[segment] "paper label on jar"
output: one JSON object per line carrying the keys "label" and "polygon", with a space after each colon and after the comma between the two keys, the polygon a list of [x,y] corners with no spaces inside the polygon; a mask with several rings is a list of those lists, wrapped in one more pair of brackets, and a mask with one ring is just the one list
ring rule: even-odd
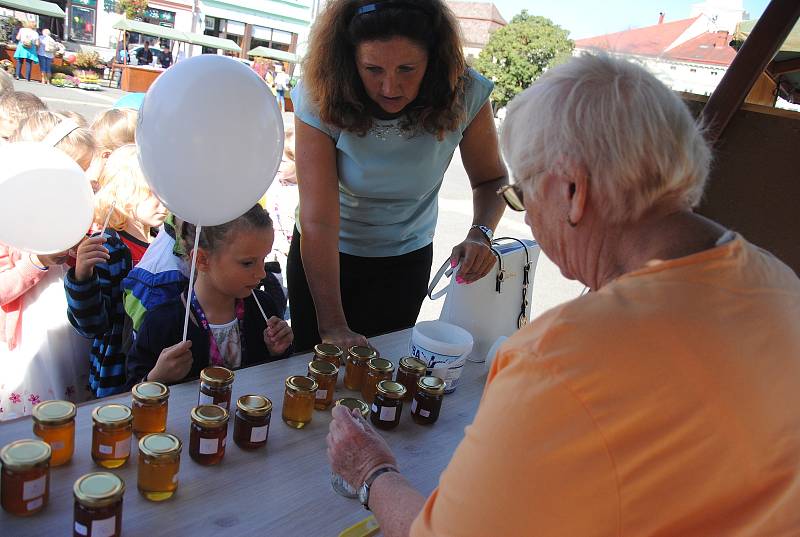
{"label": "paper label on jar", "polygon": [[261,442],[266,440],[268,433],[269,425],[264,425],[266,426],[254,427],[251,429],[250,442]]}
{"label": "paper label on jar", "polygon": [[218,452],[219,444],[219,439],[210,439],[200,438],[199,447],[199,454],[215,454]]}
{"label": "paper label on jar", "polygon": [[178,483],[178,473],[175,473],[172,478],[172,482],[176,484]]}
{"label": "paper label on jar", "polygon": [[74,528],[75,532],[79,535],[86,536],[88,536],[88,527],[76,521],[74,523]]}
{"label": "paper label on jar", "polygon": [[380,421],[394,421],[396,415],[397,407],[382,407],[380,411]]}
{"label": "paper label on jar", "polygon": [[374,412],[378,412],[378,408],[376,404],[373,403],[371,407],[371,410],[374,414]]}
{"label": "paper label on jar", "polygon": [[214,404],[214,400],[213,396],[210,396],[202,392],[199,393],[198,405]]}
{"label": "paper label on jar", "polygon": [[430,416],[430,411],[423,409],[421,409],[419,413],[419,415],[426,418]]}
{"label": "paper label on jar", "polygon": [[109,455],[113,454],[114,450],[113,446],[103,445],[105,444],[100,444],[98,448],[98,450],[100,454]]}
{"label": "paper label on jar", "polygon": [[28,511],[32,511],[41,507],[43,503],[43,497],[40,497],[28,503],[27,502],[26,509]]}
{"label": "paper label on jar", "polygon": [[46,476],[42,475],[40,478],[33,480],[24,482],[23,489],[23,501],[28,501],[40,497],[44,494],[46,485]]}
{"label": "paper label on jar", "polygon": [[411,412],[413,413],[417,411],[416,410],[418,405],[416,398],[414,398],[412,402],[411,408]]}
{"label": "paper label on jar", "polygon": [[121,458],[128,457],[130,453],[130,436],[128,439],[117,441],[114,451],[114,457]]}
{"label": "paper label on jar", "polygon": [[93,520],[91,526],[91,533],[92,537],[113,537],[116,533],[116,516],[112,516],[112,517],[100,520]]}
{"label": "paper label on jar", "polygon": [[314,397],[318,400],[323,399],[325,399],[327,395],[327,390],[319,389],[318,389],[316,393],[316,397]]}
{"label": "paper label on jar", "polygon": [[55,441],[51,443],[50,442],[51,449],[55,451],[60,450],[64,448],[64,442],[62,441]]}

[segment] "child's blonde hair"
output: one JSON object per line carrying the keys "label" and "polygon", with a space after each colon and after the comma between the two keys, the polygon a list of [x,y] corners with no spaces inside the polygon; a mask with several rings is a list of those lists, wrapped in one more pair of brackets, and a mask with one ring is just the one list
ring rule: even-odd
{"label": "child's blonde hair", "polygon": [[135,132],[138,114],[135,110],[125,109],[109,109],[96,118],[91,127],[97,142],[99,152],[113,151],[124,145],[135,143]]}
{"label": "child's blonde hair", "polygon": [[[57,113],[65,118],[73,120],[77,124],[81,127],[89,128],[89,124],[85,117],[81,114],[73,111],[65,110],[61,110],[57,112]],[[95,136],[95,141],[97,141],[96,138]]]}
{"label": "child's blonde hair", "polygon": [[1,95],[8,91],[13,91],[13,78],[9,73],[4,70],[0,70],[0,95]]}
{"label": "child's blonde hair", "polygon": [[27,92],[7,91],[0,94],[0,123],[2,123],[2,129],[0,129],[0,137],[11,137],[18,128],[21,122],[31,115],[39,111],[47,111],[47,106],[34,94]]}
{"label": "child's blonde hair", "polygon": [[118,231],[125,229],[128,223],[134,220],[136,207],[153,195],[141,169],[138,158],[136,146],[132,144],[127,144],[113,151],[108,158],[99,180],[100,189],[95,195],[95,221],[96,225],[102,225],[106,218],[113,204],[114,210],[107,226]]}
{"label": "child's blonde hair", "polygon": [[58,141],[54,141],[54,146],[64,152],[79,164],[83,170],[89,169],[95,150],[95,141],[90,130],[84,127],[80,127],[78,123],[59,114],[47,111],[39,111],[31,115],[20,124],[17,130],[11,138],[11,142],[26,141],[44,141],[53,130],[63,122],[70,122],[74,128]]}

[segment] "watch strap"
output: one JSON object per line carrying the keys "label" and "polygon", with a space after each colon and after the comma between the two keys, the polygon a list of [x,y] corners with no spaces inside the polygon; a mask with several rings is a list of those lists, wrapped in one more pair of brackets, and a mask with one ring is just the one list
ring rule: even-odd
{"label": "watch strap", "polygon": [[368,510],[370,510],[369,505],[369,492],[372,485],[377,478],[381,475],[388,472],[394,472],[399,473],[398,469],[392,466],[386,466],[376,470],[365,480],[364,485],[366,489],[366,497],[362,503],[364,507]]}
{"label": "watch strap", "polygon": [[475,224],[470,227],[470,229],[477,229],[481,232],[490,245],[493,239],[493,230],[487,226]]}

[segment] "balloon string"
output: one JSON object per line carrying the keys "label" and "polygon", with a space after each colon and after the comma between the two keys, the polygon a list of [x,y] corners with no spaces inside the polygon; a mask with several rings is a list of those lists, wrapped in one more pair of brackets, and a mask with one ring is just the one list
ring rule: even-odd
{"label": "balloon string", "polygon": [[191,305],[196,268],[197,251],[199,246],[199,240],[202,226],[196,226],[194,246],[192,253],[192,258],[190,274],[189,287],[187,298],[182,341],[186,341],[188,328],[189,316]]}
{"label": "balloon string", "polygon": [[254,290],[251,290],[251,293],[266,323],[267,321],[268,323],[268,318],[260,303],[255,294]]}
{"label": "balloon string", "polygon": [[100,236],[102,237],[107,227],[111,217],[115,208],[116,201],[113,201],[108,212],[99,235]]}

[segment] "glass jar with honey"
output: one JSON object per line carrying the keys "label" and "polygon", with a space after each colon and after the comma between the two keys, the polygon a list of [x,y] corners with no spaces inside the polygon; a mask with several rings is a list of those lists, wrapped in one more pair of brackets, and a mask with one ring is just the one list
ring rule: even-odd
{"label": "glass jar with honey", "polygon": [[229,412],[232,393],[232,387],[234,380],[234,372],[222,366],[212,366],[202,369],[200,376],[201,380],[198,401],[198,405],[215,404],[222,407]]}
{"label": "glass jar with honey", "polygon": [[423,425],[432,424],[436,422],[439,416],[444,395],[445,383],[442,379],[432,376],[424,376],[418,382],[417,388],[411,408],[411,414],[414,422]]}
{"label": "glass jar with honey", "polygon": [[283,421],[291,427],[299,429],[311,422],[318,385],[316,381],[309,377],[296,375],[288,377],[285,382],[285,390],[282,414]]}
{"label": "glass jar with honey", "polygon": [[407,356],[400,359],[396,377],[396,382],[405,385],[407,392],[404,400],[412,400],[417,388],[417,383],[419,379],[425,376],[427,367],[426,363],[422,360],[415,357]]}
{"label": "glass jar with honey", "polygon": [[246,395],[238,398],[234,424],[234,441],[241,449],[254,449],[266,446],[267,443],[272,411],[272,403],[270,399],[260,395]]}
{"label": "glass jar with honey", "polygon": [[48,502],[49,492],[51,448],[49,444],[40,440],[26,440],[15,441],[3,447],[0,451],[0,461],[2,465],[0,480],[0,503],[3,509],[12,514],[20,516],[27,516],[32,515],[42,510]]}
{"label": "glass jar with honey", "polygon": [[386,430],[395,428],[399,423],[403,405],[403,398],[406,392],[406,388],[401,384],[394,381],[384,380],[377,383],[377,389],[374,401],[371,407],[371,422],[378,428]]}
{"label": "glass jar with honey", "polygon": [[96,536],[119,537],[122,533],[122,508],[125,485],[122,479],[110,472],[97,472],[83,475],[73,485],[74,507],[73,537]]}
{"label": "glass jar with honey", "polygon": [[391,361],[381,358],[374,358],[367,361],[367,371],[364,378],[361,391],[363,400],[369,404],[374,400],[376,391],[377,383],[383,380],[391,380],[394,372],[394,366]]}
{"label": "glass jar with honey", "polygon": [[343,382],[346,388],[352,390],[360,390],[363,384],[367,369],[367,360],[377,357],[376,351],[370,347],[362,346],[353,346],[348,350],[348,354],[346,358],[345,373]]}
{"label": "glass jar with honey", "polygon": [[171,498],[178,486],[178,476],[182,446],[181,442],[175,435],[164,433],[154,433],[143,436],[139,442],[138,479],[137,487],[141,495],[152,501],[161,501]]}
{"label": "glass jar with honey", "polygon": [[67,401],[52,400],[43,402],[33,407],[32,414],[34,434],[50,445],[52,452],[50,467],[60,466],[71,460],[74,450],[75,421],[76,407],[74,403]]}
{"label": "glass jar with honey", "polygon": [[130,408],[121,404],[107,404],[95,408],[92,413],[93,425],[92,448],[91,454],[94,461],[99,465],[106,468],[116,468],[125,464],[129,458],[133,416]]}
{"label": "glass jar with honey", "polygon": [[318,386],[315,396],[314,408],[318,410],[325,410],[330,407],[333,401],[338,374],[338,368],[330,363],[322,360],[314,360],[308,364],[308,376],[316,381]]}
{"label": "glass jar with honey", "polygon": [[194,461],[202,465],[216,465],[224,458],[227,433],[227,425],[229,418],[228,412],[219,405],[211,404],[207,405],[199,405],[191,410],[191,421],[189,454]]}
{"label": "glass jar with honey", "polygon": [[[357,498],[358,494],[356,489],[352,487],[345,481],[343,477],[336,473],[331,472],[331,483],[332,487],[338,494],[350,498]],[[346,408],[350,411],[357,409],[365,420],[370,414],[369,406],[362,400],[355,398],[344,398],[336,401],[333,406],[342,406]]]}
{"label": "glass jar with honey", "polygon": [[168,409],[169,388],[160,382],[148,382],[137,383],[131,390],[132,397],[133,431],[136,436],[140,437],[146,434],[166,431],[166,425]]}
{"label": "glass jar with honey", "polygon": [[338,369],[342,364],[343,351],[336,345],[328,343],[321,343],[314,346],[315,360],[322,360],[330,363]]}

